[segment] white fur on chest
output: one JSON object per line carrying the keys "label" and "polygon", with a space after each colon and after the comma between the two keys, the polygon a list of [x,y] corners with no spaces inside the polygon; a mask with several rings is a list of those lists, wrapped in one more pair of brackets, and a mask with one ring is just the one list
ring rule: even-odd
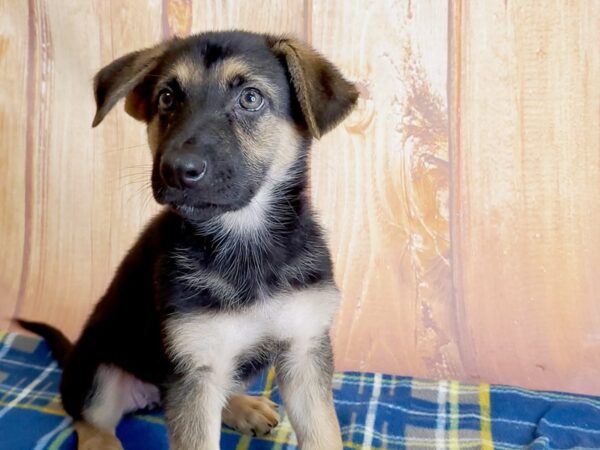
{"label": "white fur on chest", "polygon": [[339,303],[339,292],[332,284],[279,295],[258,301],[251,307],[236,312],[214,312],[182,315],[169,320],[166,327],[168,351],[179,363],[189,369],[208,369],[216,375],[230,376],[234,368],[236,358],[255,347],[267,339],[294,343],[301,346],[306,345],[314,338],[323,336],[328,330]]}

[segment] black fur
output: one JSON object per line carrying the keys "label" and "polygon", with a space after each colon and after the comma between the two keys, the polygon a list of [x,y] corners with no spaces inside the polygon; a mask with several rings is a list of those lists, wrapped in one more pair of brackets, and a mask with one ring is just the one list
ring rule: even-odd
{"label": "black fur", "polygon": [[[258,288],[265,288],[272,294],[286,290],[332,280],[331,262],[320,229],[314,220],[306,198],[305,181],[301,179],[290,185],[279,200],[282,205],[287,205],[287,215],[279,216],[270,229],[272,239],[252,248],[234,247],[236,252],[222,261],[214,257],[221,246],[227,244],[217,242],[214,234],[202,234],[198,226],[167,210],[154,219],[125,258],[107,292],[97,305],[74,348],[63,374],[61,391],[65,408],[72,417],[79,418],[86,400],[90,395],[93,376],[99,364],[115,364],[144,381],[160,385],[165,381],[173,369],[166,357],[161,337],[161,321],[169,314],[184,312],[190,313],[213,309],[242,308],[255,301]],[[240,298],[237,304],[223,303],[204,289],[193,292],[181,282],[176,281],[182,272],[173,258],[174,253],[179,255],[183,252],[201,267],[209,267],[239,288]],[[251,357],[240,364],[240,377],[247,377],[270,362]],[[230,273],[232,258],[254,260],[237,278]],[[308,268],[294,263],[302,253],[320,255],[315,264]],[[289,273],[282,268],[292,268]]]}
{"label": "black fur", "polygon": [[[163,387],[177,378],[175,363],[167,357],[164,339],[164,320],[174,314],[201,314],[207,311],[243,310],[258,298],[323,283],[333,283],[331,260],[320,228],[316,223],[307,194],[307,155],[311,140],[297,99],[289,83],[289,72],[284,59],[270,50],[268,37],[250,33],[233,32],[229,33],[210,33],[172,41],[161,54],[154,48],[146,57],[143,51],[125,56],[101,71],[95,80],[99,114],[93,123],[98,124],[110,108],[105,102],[115,103],[119,96],[129,95],[131,113],[144,120],[162,114],[159,141],[152,176],[155,196],[159,202],[169,206],[150,223],[121,263],[108,289],[91,314],[80,337],[71,349],[67,340],[50,327],[24,322],[22,326],[49,338],[58,358],[66,354],[61,389],[64,407],[77,420],[94,392],[94,375],[100,364],[113,364],[143,380]],[[209,68],[224,58],[239,54],[278,88],[282,98],[270,99],[269,113],[295,123],[301,136],[295,167],[271,189],[277,194],[265,215],[267,222],[260,239],[247,239],[234,233],[227,234],[211,220],[224,212],[236,210],[248,204],[266,179],[240,157],[239,144],[231,135],[231,117],[220,111],[227,108],[222,97],[210,97],[210,89],[183,92],[169,80],[169,86],[181,100],[182,107],[176,112],[161,113],[156,106],[156,94],[162,79],[159,74],[183,54]],[[164,154],[181,148],[187,141],[201,149],[212,164],[209,182],[196,191],[167,189],[158,168]],[[246,378],[269,363],[285,350],[285,343],[266,342],[238,361],[237,378]],[[217,275],[231,286],[233,294],[226,299],[207,288],[189,282],[203,268]],[[146,76],[127,92],[114,93],[114,83],[127,83],[127,67],[145,71]],[[256,116],[235,118],[251,131]],[[186,214],[177,208],[182,204],[195,206],[201,213]],[[327,374],[331,372],[330,346],[327,338],[326,353]],[[334,100],[353,103],[355,98],[353,91],[346,100]],[[236,80],[229,89],[235,89],[245,80]]]}
{"label": "black fur", "polygon": [[55,358],[60,367],[64,367],[71,351],[72,351],[73,345],[61,331],[44,323],[17,319],[18,324],[25,329],[44,337],[50,348],[52,356]]}

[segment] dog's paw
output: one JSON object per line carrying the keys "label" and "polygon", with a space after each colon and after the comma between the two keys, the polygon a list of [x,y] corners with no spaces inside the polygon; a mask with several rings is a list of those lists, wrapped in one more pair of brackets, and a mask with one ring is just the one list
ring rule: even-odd
{"label": "dog's paw", "polygon": [[264,397],[257,397],[242,395],[237,395],[231,397],[223,411],[222,419],[226,425],[244,434],[248,434],[256,436],[268,434],[279,422],[280,418],[277,409],[277,404]]}
{"label": "dog's paw", "polygon": [[122,446],[115,434],[97,428],[92,425],[82,421],[74,422],[74,427],[77,433],[78,440],[77,449],[80,450],[96,450],[100,449],[105,450],[123,450]]}

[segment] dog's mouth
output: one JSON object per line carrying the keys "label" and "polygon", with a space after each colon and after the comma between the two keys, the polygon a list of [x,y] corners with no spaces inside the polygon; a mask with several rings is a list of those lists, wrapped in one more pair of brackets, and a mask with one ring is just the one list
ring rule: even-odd
{"label": "dog's mouth", "polygon": [[248,194],[240,198],[239,192],[231,191],[217,195],[213,192],[198,192],[191,190],[181,190],[169,188],[163,185],[160,180],[153,177],[152,182],[152,187],[153,195],[157,203],[165,206],[173,212],[185,219],[187,219],[197,222],[207,221],[225,213],[239,209],[245,206],[251,198]]}
{"label": "dog's mouth", "polygon": [[176,203],[172,202],[169,205],[172,210],[186,217],[192,217],[190,218],[199,217],[204,218],[210,215],[213,215],[219,212],[223,209],[223,205],[218,204],[214,203],[210,203],[206,202],[192,205]]}

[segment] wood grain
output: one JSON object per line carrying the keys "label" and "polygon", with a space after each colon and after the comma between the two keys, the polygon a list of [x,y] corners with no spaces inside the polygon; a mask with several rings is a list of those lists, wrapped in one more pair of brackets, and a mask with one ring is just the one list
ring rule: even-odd
{"label": "wood grain", "polygon": [[307,1],[303,0],[212,0],[210,1],[194,1],[192,11],[194,28],[198,31],[209,30],[216,30],[239,29],[263,33],[290,33],[302,37],[307,37],[306,22],[306,16],[308,9]]}
{"label": "wood grain", "polygon": [[449,182],[446,83],[448,9],[438,1],[423,2],[375,0],[349,6],[346,1],[313,1],[312,16],[312,44],[338,64],[360,86],[361,96],[358,108],[341,128],[324,137],[313,152],[312,173],[314,199],[331,238],[338,283],[344,293],[343,306],[334,331],[338,368],[374,370],[439,377],[461,375],[461,363],[456,345],[451,283],[448,202]]}
{"label": "wood grain", "polygon": [[337,280],[343,291],[343,304],[333,332],[337,369],[366,370],[439,378],[481,380],[600,394],[600,282],[597,273],[600,257],[600,2],[522,1],[352,0],[156,0],[65,2],[0,0],[0,206],[0,328],[7,328],[13,316],[49,321],[75,337],[91,308],[106,287],[119,261],[156,208],[149,190],[150,157],[143,127],[117,107],[97,130],[89,128],[94,110],[91,82],[95,71],[115,58],[168,37],[212,29],[237,29],[299,35],[333,60],[360,88],[359,106],[341,126],[316,144],[311,161],[311,194],[330,238]]}
{"label": "wood grain", "polygon": [[27,195],[27,190],[25,173],[31,173],[31,164],[26,149],[31,146],[30,137],[26,127],[26,118],[30,112],[33,95],[26,87],[30,85],[25,75],[29,57],[27,35],[22,32],[27,29],[28,7],[27,2],[11,3],[3,0],[0,4],[0,73],[2,77],[2,88],[0,92],[0,130],[1,136],[0,169],[0,204],[2,212],[0,216],[1,253],[0,262],[0,326],[5,325],[7,320],[13,316],[21,295],[20,288],[22,282],[23,262],[29,252],[25,239],[28,222],[26,215],[31,199]]}
{"label": "wood grain", "polygon": [[600,282],[596,272],[600,266],[600,154],[600,2],[570,2],[568,1],[462,2],[456,42],[460,56],[453,72],[458,88],[452,110],[456,117],[453,147],[454,199],[453,208],[456,287],[461,300],[460,327],[463,331],[461,345],[470,351],[465,363],[469,377],[547,389],[562,389],[578,392],[600,392]]}
{"label": "wood grain", "polygon": [[[146,198],[138,194],[139,186],[130,185],[128,169],[148,159],[142,146],[129,152],[130,147],[144,143],[144,132],[121,122],[122,114],[116,113],[107,119],[108,126],[95,131],[90,129],[90,120],[94,111],[91,80],[97,69],[124,52],[147,45],[161,37],[149,27],[142,27],[150,36],[144,36],[130,27],[130,20],[137,14],[154,14],[141,2],[129,11],[122,11],[108,23],[100,19],[111,14],[109,4],[72,3],[58,9],[43,1],[30,1],[27,27],[31,57],[27,69],[32,88],[31,113],[27,114],[25,126],[31,143],[26,150],[33,170],[25,174],[27,188],[26,195],[32,200],[26,204],[26,247],[30,250],[24,256],[20,296],[15,315],[47,320],[64,328],[71,336],[75,335],[94,303],[104,290],[115,267],[147,217],[143,208]],[[131,48],[119,48],[118,42],[104,38],[111,33],[118,34]]]}

